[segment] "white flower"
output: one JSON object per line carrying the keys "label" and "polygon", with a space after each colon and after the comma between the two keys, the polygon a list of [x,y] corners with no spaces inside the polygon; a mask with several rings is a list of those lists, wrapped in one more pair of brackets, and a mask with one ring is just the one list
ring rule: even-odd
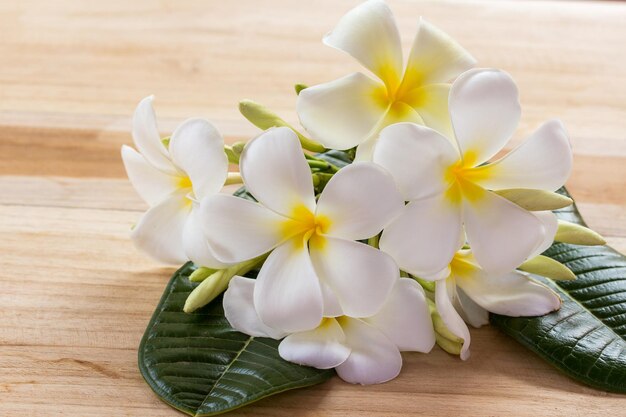
{"label": "white flower", "polygon": [[435,275],[447,265],[466,237],[480,265],[489,272],[500,273],[514,270],[555,233],[548,233],[544,222],[545,216],[539,217],[489,190],[520,188],[554,191],[563,185],[571,172],[572,156],[568,136],[561,122],[552,120],[544,124],[518,147],[497,161],[484,164],[503,148],[517,127],[520,111],[517,88],[508,74],[497,70],[470,70],[459,77],[451,89],[449,106],[456,139],[456,144],[430,128],[408,123],[396,124],[383,129],[374,152],[374,161],[391,172],[406,200],[410,202],[403,213],[385,229],[380,241],[381,249],[391,254],[402,269],[424,278]]}
{"label": "white flower", "polygon": [[393,287],[398,269],[390,256],[372,247],[355,241],[375,236],[403,208],[403,202],[392,178],[385,170],[372,163],[357,163],[341,169],[328,183],[316,203],[311,174],[296,134],[287,127],[270,129],[248,143],[240,157],[240,170],[246,187],[259,203],[225,195],[216,195],[202,200],[202,222],[216,257],[222,262],[239,263],[272,251],[260,270],[254,295],[254,303],[261,319],[268,326],[290,332],[306,330],[316,327],[324,316],[368,316],[378,310]]}
{"label": "white flower", "polygon": [[449,81],[474,65],[474,58],[446,34],[424,20],[420,21],[406,67],[403,66],[402,48],[398,29],[391,11],[383,1],[373,0],[363,3],[346,14],[332,31],[324,37],[324,43],[351,55],[376,76],[375,80],[361,73],[354,73],[337,80],[304,89],[299,95],[297,109],[301,123],[314,138],[328,148],[344,150],[358,146],[356,160],[371,160],[371,154],[379,131],[385,126],[396,122],[407,121],[426,125],[446,134],[451,132],[448,108]]}
{"label": "white flower", "polygon": [[228,161],[223,149],[223,140],[220,134],[208,121],[201,119],[190,119],[181,124],[173,133],[167,146],[163,143],[157,129],[155,115],[152,105],[153,97],[149,96],[140,102],[134,114],[132,131],[134,143],[139,152],[126,145],[122,146],[122,158],[130,181],[137,192],[150,207],[133,229],[131,236],[137,247],[161,262],[179,264],[190,259],[198,265],[219,268],[226,266],[213,257],[198,221],[198,199],[218,193],[222,188],[227,177]]}
{"label": "white flower", "polygon": [[286,338],[279,344],[279,354],[283,359],[303,365],[324,369],[336,368],[337,374],[349,383],[370,384],[381,383],[395,378],[401,370],[402,362],[400,351],[430,352],[435,342],[435,336],[423,289],[414,280],[406,278],[396,279],[394,287],[385,301],[373,315],[363,318],[345,316],[324,318],[315,328],[307,331],[291,333],[270,328],[261,321],[254,308],[255,280],[236,276],[231,282],[224,296],[224,311],[229,323],[237,330],[256,337]]}
{"label": "white flower", "polygon": [[490,274],[486,272],[478,265],[471,252],[467,250],[462,250],[455,255],[450,265],[449,274],[445,279],[436,281],[435,294],[435,299],[437,310],[450,331],[464,340],[460,356],[464,360],[469,357],[470,334],[465,322],[475,327],[479,327],[488,323],[488,312],[514,317],[527,316],[540,316],[559,309],[561,304],[559,296],[548,287],[530,278],[527,274],[517,271],[513,271],[502,274]]}

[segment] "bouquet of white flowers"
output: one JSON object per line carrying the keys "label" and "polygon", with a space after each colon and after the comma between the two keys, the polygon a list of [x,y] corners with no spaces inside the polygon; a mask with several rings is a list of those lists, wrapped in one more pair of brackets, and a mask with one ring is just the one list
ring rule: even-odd
{"label": "bouquet of white flowers", "polygon": [[[150,207],[133,229],[132,238],[138,247],[161,262],[180,264],[192,260],[190,290],[183,308],[189,314],[213,302],[221,304],[232,333],[277,340],[276,351],[282,360],[323,370],[332,368],[347,383],[372,384],[386,382],[401,373],[403,351],[428,353],[435,344],[464,360],[469,358],[470,326],[478,327],[489,323],[489,312],[510,317],[539,316],[558,310],[563,302],[554,287],[529,275],[536,274],[555,280],[571,280],[577,276],[559,261],[541,254],[556,241],[582,245],[604,245],[601,236],[582,226],[558,219],[552,211],[572,205],[572,200],[558,191],[572,172],[572,154],[567,132],[559,120],[548,120],[511,152],[500,155],[517,128],[521,111],[517,87],[511,76],[502,70],[474,68],[476,60],[452,38],[422,19],[405,65],[398,30],[388,5],[378,0],[369,0],[347,13],[324,39],[325,44],[346,52],[362,64],[371,74],[356,73],[316,86],[297,85],[297,113],[306,133],[302,133],[259,104],[245,99],[239,104],[242,115],[265,131],[246,143],[226,145],[217,129],[205,119],[188,119],[167,138],[160,137],[150,96],[139,103],[133,119],[133,138],[137,150],[124,145],[121,153],[131,183]],[[243,184],[239,197],[219,192],[228,184]],[[220,408],[222,412],[247,401],[243,400]],[[229,162],[240,169],[229,173]]]}

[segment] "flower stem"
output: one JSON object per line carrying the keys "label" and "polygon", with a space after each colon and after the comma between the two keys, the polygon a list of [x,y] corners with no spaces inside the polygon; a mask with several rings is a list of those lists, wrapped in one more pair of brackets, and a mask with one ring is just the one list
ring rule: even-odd
{"label": "flower stem", "polygon": [[299,84],[295,84],[294,88],[297,95],[299,95],[301,91],[307,88],[308,88],[308,86],[304,84],[298,83]]}
{"label": "flower stem", "polygon": [[240,172],[229,172],[227,178],[224,185],[240,184],[244,183],[241,175]]}
{"label": "flower stem", "polygon": [[227,145],[224,145],[224,151],[226,154],[228,158],[229,163],[234,164],[239,164],[239,155],[234,152],[231,146]]}
{"label": "flower stem", "polygon": [[338,172],[340,168],[336,166],[321,158],[316,157],[312,155],[305,153],[305,157],[311,168],[317,168],[321,170],[328,171],[332,173]]}
{"label": "flower stem", "polygon": [[327,170],[331,168],[331,165],[327,162],[319,160],[307,160],[307,162],[310,168],[314,169],[318,169],[323,171]]}
{"label": "flower stem", "polygon": [[316,172],[312,174],[312,177],[313,183],[315,190],[316,194],[317,194],[321,193],[327,184],[334,174],[332,173]]}
{"label": "flower stem", "polygon": [[380,234],[378,234],[368,239],[368,245],[378,249],[379,247]]}

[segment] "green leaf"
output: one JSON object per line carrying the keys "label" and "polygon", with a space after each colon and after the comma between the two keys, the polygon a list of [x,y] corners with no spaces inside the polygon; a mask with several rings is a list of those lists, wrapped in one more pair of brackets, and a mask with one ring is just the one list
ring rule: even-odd
{"label": "green leaf", "polygon": [[[556,243],[543,254],[563,264],[576,274],[577,279],[572,281],[553,281],[541,279],[557,291],[564,302],[560,310],[542,317],[526,318],[517,318],[495,315],[491,315],[491,322],[525,346],[573,378],[591,386],[608,391],[626,393],[626,257],[608,246],[580,246],[561,243]],[[574,205],[556,212],[560,219],[582,225],[586,225]]]}
{"label": "green leaf", "polygon": [[325,160],[335,166],[339,168],[344,167],[353,162],[345,151],[330,150],[323,153],[315,155],[317,158]]}
{"label": "green leaf", "polygon": [[171,279],[142,339],[139,349],[139,368],[144,378],[152,389],[164,402],[181,411],[194,416],[206,416],[218,414],[240,407],[268,396],[288,390],[318,384],[334,376],[334,370],[320,370],[301,366],[282,360],[278,354],[278,341],[272,339],[251,337],[232,329],[224,316],[221,297],[192,314],[183,313],[183,306],[188,295],[197,284],[190,282],[189,276],[194,270],[189,262],[175,273]]}

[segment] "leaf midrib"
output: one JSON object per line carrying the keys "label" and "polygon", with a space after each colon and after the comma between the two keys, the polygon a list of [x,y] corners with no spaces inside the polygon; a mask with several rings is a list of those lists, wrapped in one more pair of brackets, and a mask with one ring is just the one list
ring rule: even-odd
{"label": "leaf midrib", "polygon": [[250,335],[242,347],[237,353],[233,359],[227,366],[224,370],[212,385],[211,389],[205,397],[201,404],[196,409],[195,417],[199,417],[201,415],[198,412],[212,395],[214,390],[224,376],[224,375],[228,373],[230,369],[249,345],[254,338]]}

